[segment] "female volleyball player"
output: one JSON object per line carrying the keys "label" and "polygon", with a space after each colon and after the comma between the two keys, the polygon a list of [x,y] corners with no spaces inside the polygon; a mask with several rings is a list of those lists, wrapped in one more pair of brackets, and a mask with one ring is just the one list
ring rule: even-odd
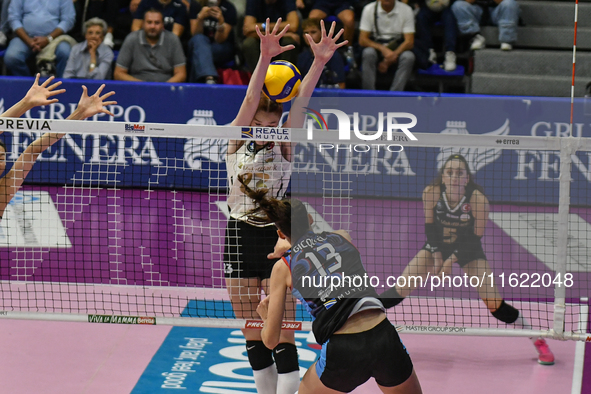
{"label": "female volleyball player", "polygon": [[[427,243],[410,262],[402,273],[402,277],[419,276],[426,280],[427,274],[436,275],[451,271],[452,263],[457,263],[468,276],[486,277],[486,282],[477,288],[480,296],[493,316],[504,323],[517,325],[531,330],[531,326],[518,310],[504,301],[497,287],[491,283],[488,274],[492,272],[482,247],[481,241],[488,220],[489,202],[483,192],[483,188],[475,183],[467,161],[462,155],[455,154],[448,157],[435,180],[424,189],[422,198],[425,216],[425,231],[427,238]],[[413,281],[407,280],[407,287],[394,287],[380,295],[386,308],[397,305],[414,290]],[[538,362],[544,365],[554,365],[554,356],[543,338],[532,339],[539,355]]]}
{"label": "female volleyball player", "polygon": [[[19,190],[39,155],[56,142],[65,134],[51,133],[45,133],[29,145],[19,157],[7,174],[0,179],[0,220],[10,201]],[[61,83],[61,81],[49,86],[54,77],[48,78],[43,84],[39,85],[39,74],[37,74],[35,82],[23,99],[0,116],[5,117],[20,117],[28,110],[37,106],[51,104],[59,100],[49,98],[66,91],[64,89],[55,90]],[[76,120],[82,120],[99,113],[104,113],[114,116],[104,106],[116,104],[115,100],[107,102],[103,101],[116,93],[112,92],[100,95],[106,85],[102,84],[93,96],[88,96],[86,87],[82,86],[83,92],[76,109],[67,119]],[[6,166],[6,146],[0,142],[0,174],[4,173]]]}
{"label": "female volleyball player", "polygon": [[[258,306],[257,311],[265,323],[261,334],[263,342],[272,349],[280,340],[282,323],[285,313],[286,291],[291,288],[294,295],[300,299],[314,318],[313,332],[318,343],[322,345],[321,356],[307,372],[299,387],[299,394],[349,392],[373,376],[383,393],[409,393],[418,394],[422,392],[410,358],[394,327],[386,318],[383,306],[374,289],[343,278],[367,277],[360,254],[346,231],[315,233],[311,230],[309,216],[303,204],[298,200],[280,200],[266,197],[266,190],[253,191],[245,185],[246,193],[255,200],[254,220],[260,223],[274,223],[280,236],[292,244],[292,252],[274,264],[270,281],[270,293]],[[343,282],[332,287],[331,278],[341,278]],[[323,278],[328,279],[329,286],[322,283]]]}
{"label": "female volleyball player", "polygon": [[[224,272],[226,284],[236,318],[248,319],[257,318],[256,308],[259,303],[262,289],[268,294],[268,284],[273,262],[266,257],[273,250],[278,238],[274,227],[258,224],[248,212],[253,208],[252,201],[245,196],[243,187],[237,180],[237,175],[242,175],[246,184],[254,188],[266,188],[275,198],[284,198],[291,174],[291,144],[272,141],[265,143],[252,140],[234,140],[229,142],[226,161],[229,181],[228,204],[231,216],[227,225],[224,258]],[[271,351],[261,342],[260,330],[243,329],[248,357],[252,367],[257,391],[262,394],[294,394],[299,384],[299,366],[293,331],[282,333],[277,345]],[[245,126],[278,127],[283,111],[282,104],[271,101],[261,94],[268,67],[273,57],[295,47],[291,45],[282,47],[279,42],[289,27],[289,25],[279,32],[280,18],[271,30],[270,19],[266,19],[264,34],[256,27],[260,40],[261,54],[239,112],[232,125]],[[336,43],[343,30],[334,35],[335,23],[327,34],[322,23],[322,39],[318,44],[307,36],[315,56],[312,67],[301,83],[297,98],[294,102],[284,127],[303,127],[303,110],[312,94],[326,64],[338,48],[348,42]],[[295,304],[292,298],[288,309],[292,319],[295,312]]]}

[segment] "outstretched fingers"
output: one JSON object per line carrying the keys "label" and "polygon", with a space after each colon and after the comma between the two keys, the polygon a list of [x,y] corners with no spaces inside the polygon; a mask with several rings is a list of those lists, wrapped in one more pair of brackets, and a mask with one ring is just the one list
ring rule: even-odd
{"label": "outstretched fingers", "polygon": [[104,102],[103,105],[103,109],[100,111],[103,113],[110,115],[110,116],[115,117],[115,115],[110,111],[105,108],[104,107],[105,107],[109,105],[115,105],[118,103],[115,101]]}
{"label": "outstretched fingers", "polygon": [[102,84],[97,90],[94,95],[98,97],[100,97],[101,94],[106,85],[104,84]]}
{"label": "outstretched fingers", "polygon": [[[113,91],[111,91],[107,93],[102,96],[98,97],[101,98],[99,99],[103,101],[108,98],[115,94],[115,92]],[[97,92],[98,94],[98,91]]]}
{"label": "outstretched fingers", "polygon": [[[40,86],[45,88],[54,80],[54,76],[51,76],[43,82]],[[35,83],[38,84],[40,76],[39,72],[36,77]]]}
{"label": "outstretched fingers", "polygon": [[333,37],[333,36],[336,25],[336,22],[333,21],[331,25],[330,32],[329,30],[328,37]]}

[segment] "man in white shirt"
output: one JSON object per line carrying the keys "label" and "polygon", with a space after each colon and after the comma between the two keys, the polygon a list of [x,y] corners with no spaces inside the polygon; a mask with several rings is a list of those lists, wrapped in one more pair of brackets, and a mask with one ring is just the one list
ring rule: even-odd
{"label": "man in white shirt", "polygon": [[367,4],[363,9],[360,22],[359,44],[364,48],[362,55],[362,88],[369,90],[375,90],[376,70],[385,74],[391,66],[396,68],[395,76],[389,91],[403,91],[406,84],[411,74],[415,58],[412,49],[414,45],[414,15],[410,6],[397,0],[380,0]]}

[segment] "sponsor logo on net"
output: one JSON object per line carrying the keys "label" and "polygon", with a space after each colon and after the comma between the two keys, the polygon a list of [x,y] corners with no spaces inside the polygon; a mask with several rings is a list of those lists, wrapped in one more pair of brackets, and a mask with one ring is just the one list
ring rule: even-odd
{"label": "sponsor logo on net", "polygon": [[[367,152],[371,150],[386,150],[390,152],[400,152],[404,150],[402,144],[385,144],[380,142],[387,141],[398,141],[403,142],[411,140],[416,141],[417,139],[409,129],[413,128],[417,124],[417,120],[416,116],[410,113],[398,112],[389,112],[387,113],[379,112],[376,123],[377,129],[373,134],[363,133],[359,131],[359,113],[355,112],[351,115],[340,110],[332,109],[321,109],[320,112],[307,107],[305,114],[309,116],[306,124],[307,128],[307,140],[313,140],[314,135],[315,123],[319,126],[320,130],[328,130],[328,126],[324,115],[328,115],[332,114],[336,116],[338,123],[339,141],[351,141],[351,129],[356,137],[364,141],[372,141],[375,143],[367,144],[352,144],[346,145],[327,143],[319,143],[319,151],[326,150],[343,150],[359,152]],[[394,131],[403,131],[404,135],[395,135]],[[410,120],[406,123],[399,123],[399,120]],[[384,121],[386,124],[385,137],[384,134]],[[351,117],[354,121],[351,125]]]}
{"label": "sponsor logo on net", "polygon": [[[264,322],[261,320],[247,320],[245,324],[245,329],[262,329],[264,326]],[[283,322],[282,325],[282,329],[293,330],[301,330],[302,328],[302,323],[300,322]]]}
{"label": "sponsor logo on net", "polygon": [[156,318],[152,317],[123,316],[109,315],[88,315],[88,322],[95,323],[120,324],[129,324],[152,325],[156,325]]}
{"label": "sponsor logo on net", "polygon": [[27,119],[16,119],[18,120],[10,119],[4,119],[0,118],[0,127],[3,131],[8,130],[18,130],[16,131],[25,130],[29,130],[52,131],[48,120]]}
{"label": "sponsor logo on net", "polygon": [[284,128],[257,127],[256,127],[241,127],[241,138],[244,139],[269,140],[272,141],[290,141],[290,129]]}
{"label": "sponsor logo on net", "polygon": [[144,133],[146,128],[146,126],[145,125],[135,124],[125,124],[125,130],[126,132],[137,133]]}
{"label": "sponsor logo on net", "polygon": [[416,332],[425,332],[446,333],[466,333],[466,327],[444,326],[446,327],[438,326],[422,326],[406,325],[404,326],[397,326],[397,331],[399,332],[403,331]]}

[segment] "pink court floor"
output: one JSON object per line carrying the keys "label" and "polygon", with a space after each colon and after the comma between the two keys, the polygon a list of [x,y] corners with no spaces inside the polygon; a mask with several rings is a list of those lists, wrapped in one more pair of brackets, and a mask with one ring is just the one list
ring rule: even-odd
{"label": "pink court floor", "polygon": [[[163,379],[160,373],[153,375],[155,384],[138,386],[138,382],[170,332],[170,327],[160,326],[100,325],[80,323],[42,321],[2,320],[0,324],[0,346],[2,350],[0,361],[0,393],[30,393],[59,394],[104,393],[110,394],[172,392],[253,393],[252,389],[247,390],[227,385],[224,390],[211,385],[218,379],[211,368],[204,370],[197,368],[191,378],[195,380],[198,390],[161,389]],[[571,393],[576,343],[549,341],[557,360],[555,366],[542,366],[537,363],[533,346],[526,338],[500,338],[406,334],[402,332],[401,337],[411,356],[425,393],[450,394],[496,394],[500,393],[543,394]],[[370,381],[354,391],[355,394],[378,393],[375,382]],[[213,329],[191,328],[194,337],[207,337]],[[211,386],[202,385],[209,381]]]}

